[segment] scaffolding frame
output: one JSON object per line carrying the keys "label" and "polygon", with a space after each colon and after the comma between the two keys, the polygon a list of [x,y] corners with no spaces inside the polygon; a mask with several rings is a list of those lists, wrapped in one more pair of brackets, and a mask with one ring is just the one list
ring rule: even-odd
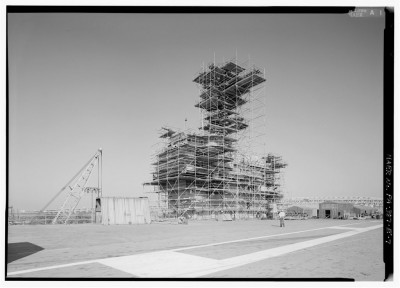
{"label": "scaffolding frame", "polygon": [[233,219],[254,217],[267,212],[270,204],[282,198],[278,175],[286,165],[280,157],[265,152],[266,123],[265,70],[257,67],[248,61],[238,64],[236,57],[223,63],[212,62],[202,67],[193,81],[197,84],[199,91],[199,99],[195,105],[199,110],[201,124],[198,132],[191,129],[182,130],[164,126],[160,131],[161,147],[156,150],[152,163],[154,169],[152,181],[144,183],[155,188],[151,192],[156,194],[157,203],[150,206],[156,211],[157,218],[173,218],[183,216],[194,219],[207,219],[214,218],[219,214],[229,214]]}

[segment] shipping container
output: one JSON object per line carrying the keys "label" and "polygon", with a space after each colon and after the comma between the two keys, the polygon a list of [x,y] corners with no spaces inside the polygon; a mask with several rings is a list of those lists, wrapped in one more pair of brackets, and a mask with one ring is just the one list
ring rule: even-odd
{"label": "shipping container", "polygon": [[101,223],[104,225],[127,224],[149,224],[151,221],[150,215],[149,202],[147,197],[141,197],[137,198],[129,197],[101,197]]}

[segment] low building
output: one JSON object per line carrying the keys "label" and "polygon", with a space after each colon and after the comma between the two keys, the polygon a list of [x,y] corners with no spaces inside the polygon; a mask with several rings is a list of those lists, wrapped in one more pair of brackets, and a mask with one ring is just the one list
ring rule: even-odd
{"label": "low building", "polygon": [[354,207],[354,213],[355,213],[357,217],[366,216],[371,216],[377,212],[378,210],[379,209],[372,207],[368,206],[364,206],[356,205]]}
{"label": "low building", "polygon": [[319,204],[319,218],[322,219],[328,218],[333,219],[345,219],[356,216],[356,214],[354,210],[354,205],[349,203],[340,203],[328,201]]}

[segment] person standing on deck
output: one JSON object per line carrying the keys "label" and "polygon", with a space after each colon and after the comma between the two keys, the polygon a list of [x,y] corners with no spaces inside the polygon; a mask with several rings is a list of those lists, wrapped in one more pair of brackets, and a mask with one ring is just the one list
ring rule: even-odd
{"label": "person standing on deck", "polygon": [[280,227],[285,227],[284,219],[285,215],[286,214],[282,211],[277,215],[279,215],[280,225]]}

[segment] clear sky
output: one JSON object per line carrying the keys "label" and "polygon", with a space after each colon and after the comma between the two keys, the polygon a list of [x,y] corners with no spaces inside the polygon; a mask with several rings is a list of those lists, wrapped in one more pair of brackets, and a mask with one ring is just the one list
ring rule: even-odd
{"label": "clear sky", "polygon": [[245,60],[250,56],[255,65],[266,68],[267,134],[265,138],[267,150],[281,155],[288,164],[285,175],[285,188],[289,196],[363,196],[382,197],[383,101],[383,39],[384,17],[352,18],[347,15],[269,14],[189,14],[8,14],[9,104],[9,205],[19,209],[41,209],[99,148],[103,148],[103,180],[104,196],[142,196],[143,190],[142,183],[151,179],[151,156],[158,141],[158,129],[165,124],[183,128],[187,117],[189,127],[198,127],[199,114],[194,105],[198,97],[198,89],[192,81],[204,62],[212,62],[215,53],[217,61],[231,58],[237,52],[239,60]]}

